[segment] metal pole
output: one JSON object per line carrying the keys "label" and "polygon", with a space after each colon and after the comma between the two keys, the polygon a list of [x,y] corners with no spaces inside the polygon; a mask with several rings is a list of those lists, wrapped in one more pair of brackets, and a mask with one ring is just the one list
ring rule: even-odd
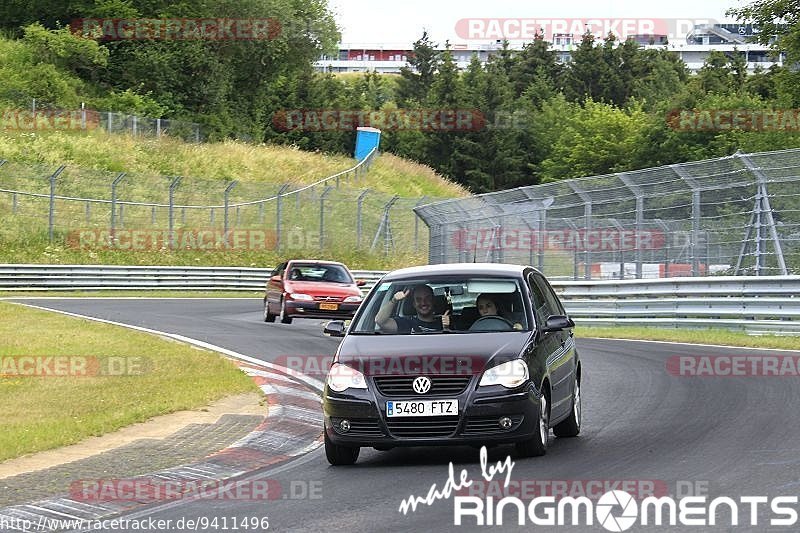
{"label": "metal pole", "polygon": [[329,192],[334,188],[328,185],[320,196],[320,222],[319,231],[320,249],[324,249],[324,204],[325,198]]}
{"label": "metal pole", "polygon": [[692,276],[699,276],[699,247],[701,214],[701,195],[702,189],[694,178],[687,173],[682,166],[676,164],[669,167],[690,186],[692,190],[692,229],[691,246]]}
{"label": "metal pole", "polygon": [[180,175],[171,181],[169,187],[169,196],[168,219],[169,243],[171,249],[175,249],[174,217],[174,195],[176,188],[179,186],[181,179]]}
{"label": "metal pole", "polygon": [[[419,217],[415,215],[414,239],[414,251],[416,252],[418,251],[419,231]],[[426,195],[421,197],[415,206],[416,207],[423,205],[423,202],[426,201],[427,197]]]}
{"label": "metal pole", "polygon": [[238,182],[236,179],[228,183],[224,191],[224,223],[223,227],[226,243],[228,242],[229,220],[229,196],[232,189],[236,186]]}
{"label": "metal pole", "polygon": [[156,120],[156,134],[157,138],[160,138],[161,134],[161,120],[162,119],[158,118]]}
{"label": "metal pole", "polygon": [[62,165],[49,177],[50,185],[49,208],[48,234],[49,238],[49,242],[53,243],[54,235],[54,225],[55,203],[56,178],[65,170],[66,166]]}
{"label": "metal pole", "polygon": [[[282,200],[283,196],[290,186],[287,182],[286,184],[282,185],[277,194],[276,201],[276,249],[280,249],[282,242],[281,243],[282,227]],[[261,206],[263,214],[263,202]]]}
{"label": "metal pole", "polygon": [[357,198],[357,204],[356,239],[356,248],[360,248],[361,243],[363,223],[362,216],[363,204],[365,197],[370,191],[369,187],[363,191]]}
{"label": "metal pole", "polygon": [[393,246],[392,237],[390,226],[390,211],[395,202],[399,199],[399,195],[395,195],[386,206],[384,217],[385,217],[384,232],[385,257],[388,257],[390,245]]}
{"label": "metal pole", "polygon": [[544,273],[544,251],[546,244],[547,228],[547,209],[543,207],[538,213],[539,215],[539,236],[538,265],[538,269]]}
{"label": "metal pole", "polygon": [[12,196],[12,214],[16,214],[18,209],[18,206],[17,193],[13,193]]}
{"label": "metal pole", "polygon": [[151,225],[155,226],[156,224],[156,208],[154,205],[151,209]]}
{"label": "metal pole", "polygon": [[761,169],[755,165],[747,154],[737,153],[738,157],[742,162],[756,177],[758,181],[760,190],[762,207],[765,214],[767,224],[773,243],[775,253],[780,271],[781,275],[788,275],[788,271],[785,260],[779,236],[777,232],[775,220],[773,216],[767,188],[768,179]]}
{"label": "metal pole", "polygon": [[87,225],[88,223],[89,225],[91,216],[90,203],[91,202],[87,201],[85,203],[85,218]]}
{"label": "metal pole", "polygon": [[117,187],[120,182],[125,176],[125,172],[118,174],[112,182],[111,187],[111,218],[110,222],[111,230],[110,234],[111,238],[111,243],[108,243],[113,247],[116,243],[115,237],[116,225],[116,216],[117,194]]}

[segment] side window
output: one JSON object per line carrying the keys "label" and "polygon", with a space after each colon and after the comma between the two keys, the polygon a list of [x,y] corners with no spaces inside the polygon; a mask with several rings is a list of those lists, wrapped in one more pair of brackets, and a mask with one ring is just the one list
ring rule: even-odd
{"label": "side window", "polygon": [[563,315],[565,314],[564,310],[559,301],[552,288],[543,276],[539,275],[534,275],[534,279],[539,286],[547,302],[550,315]]}
{"label": "side window", "polygon": [[272,274],[274,276],[282,276],[286,268],[287,264],[287,262],[283,262],[285,263],[282,263],[276,267]]}
{"label": "side window", "polygon": [[530,291],[531,291],[533,308],[537,324],[544,324],[545,320],[552,314],[553,314],[545,297],[541,289],[535,280],[535,279],[532,273],[528,278],[528,283]]}

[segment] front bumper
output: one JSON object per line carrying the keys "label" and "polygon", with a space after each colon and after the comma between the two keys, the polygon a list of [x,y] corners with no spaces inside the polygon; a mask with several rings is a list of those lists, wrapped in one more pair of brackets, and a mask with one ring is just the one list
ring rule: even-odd
{"label": "front bumper", "polygon": [[325,319],[351,319],[360,305],[360,303],[337,303],[339,309],[333,310],[327,310],[319,309],[320,303],[326,302],[306,301],[285,301],[286,315],[297,318],[303,317]]}
{"label": "front bumper", "polygon": [[[387,447],[410,446],[513,443],[529,439],[538,434],[539,393],[531,383],[512,390],[497,386],[480,390],[476,389],[479,376],[473,376],[467,389],[459,395],[439,396],[386,396],[380,393],[372,378],[367,378],[368,389],[349,389],[341,393],[332,392],[326,385],[323,404],[325,428],[328,438],[337,445],[368,447]],[[433,399],[458,399],[459,403],[459,416],[439,417],[386,417],[386,401]],[[512,423],[508,429],[501,429],[499,422],[500,417],[509,417]],[[350,430],[344,433],[338,425],[345,419],[350,423]]]}

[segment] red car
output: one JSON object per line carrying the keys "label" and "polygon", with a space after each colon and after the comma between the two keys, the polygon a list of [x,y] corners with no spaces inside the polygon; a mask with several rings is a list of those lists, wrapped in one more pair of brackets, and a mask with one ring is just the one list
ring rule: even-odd
{"label": "red car", "polygon": [[276,267],[267,283],[264,301],[264,322],[274,322],[277,316],[283,324],[290,324],[293,318],[298,317],[325,319],[351,319],[362,301],[362,294],[359,287],[365,285],[364,281],[356,281],[346,266],[339,262],[308,260],[292,260],[281,264]]}

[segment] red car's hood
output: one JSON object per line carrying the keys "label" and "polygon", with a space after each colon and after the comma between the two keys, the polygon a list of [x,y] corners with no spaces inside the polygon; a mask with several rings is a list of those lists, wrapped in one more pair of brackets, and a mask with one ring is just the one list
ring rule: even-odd
{"label": "red car's hood", "polygon": [[351,296],[361,296],[361,292],[355,284],[349,284],[329,282],[288,281],[285,281],[286,292],[301,293],[313,296],[338,296],[342,297]]}

